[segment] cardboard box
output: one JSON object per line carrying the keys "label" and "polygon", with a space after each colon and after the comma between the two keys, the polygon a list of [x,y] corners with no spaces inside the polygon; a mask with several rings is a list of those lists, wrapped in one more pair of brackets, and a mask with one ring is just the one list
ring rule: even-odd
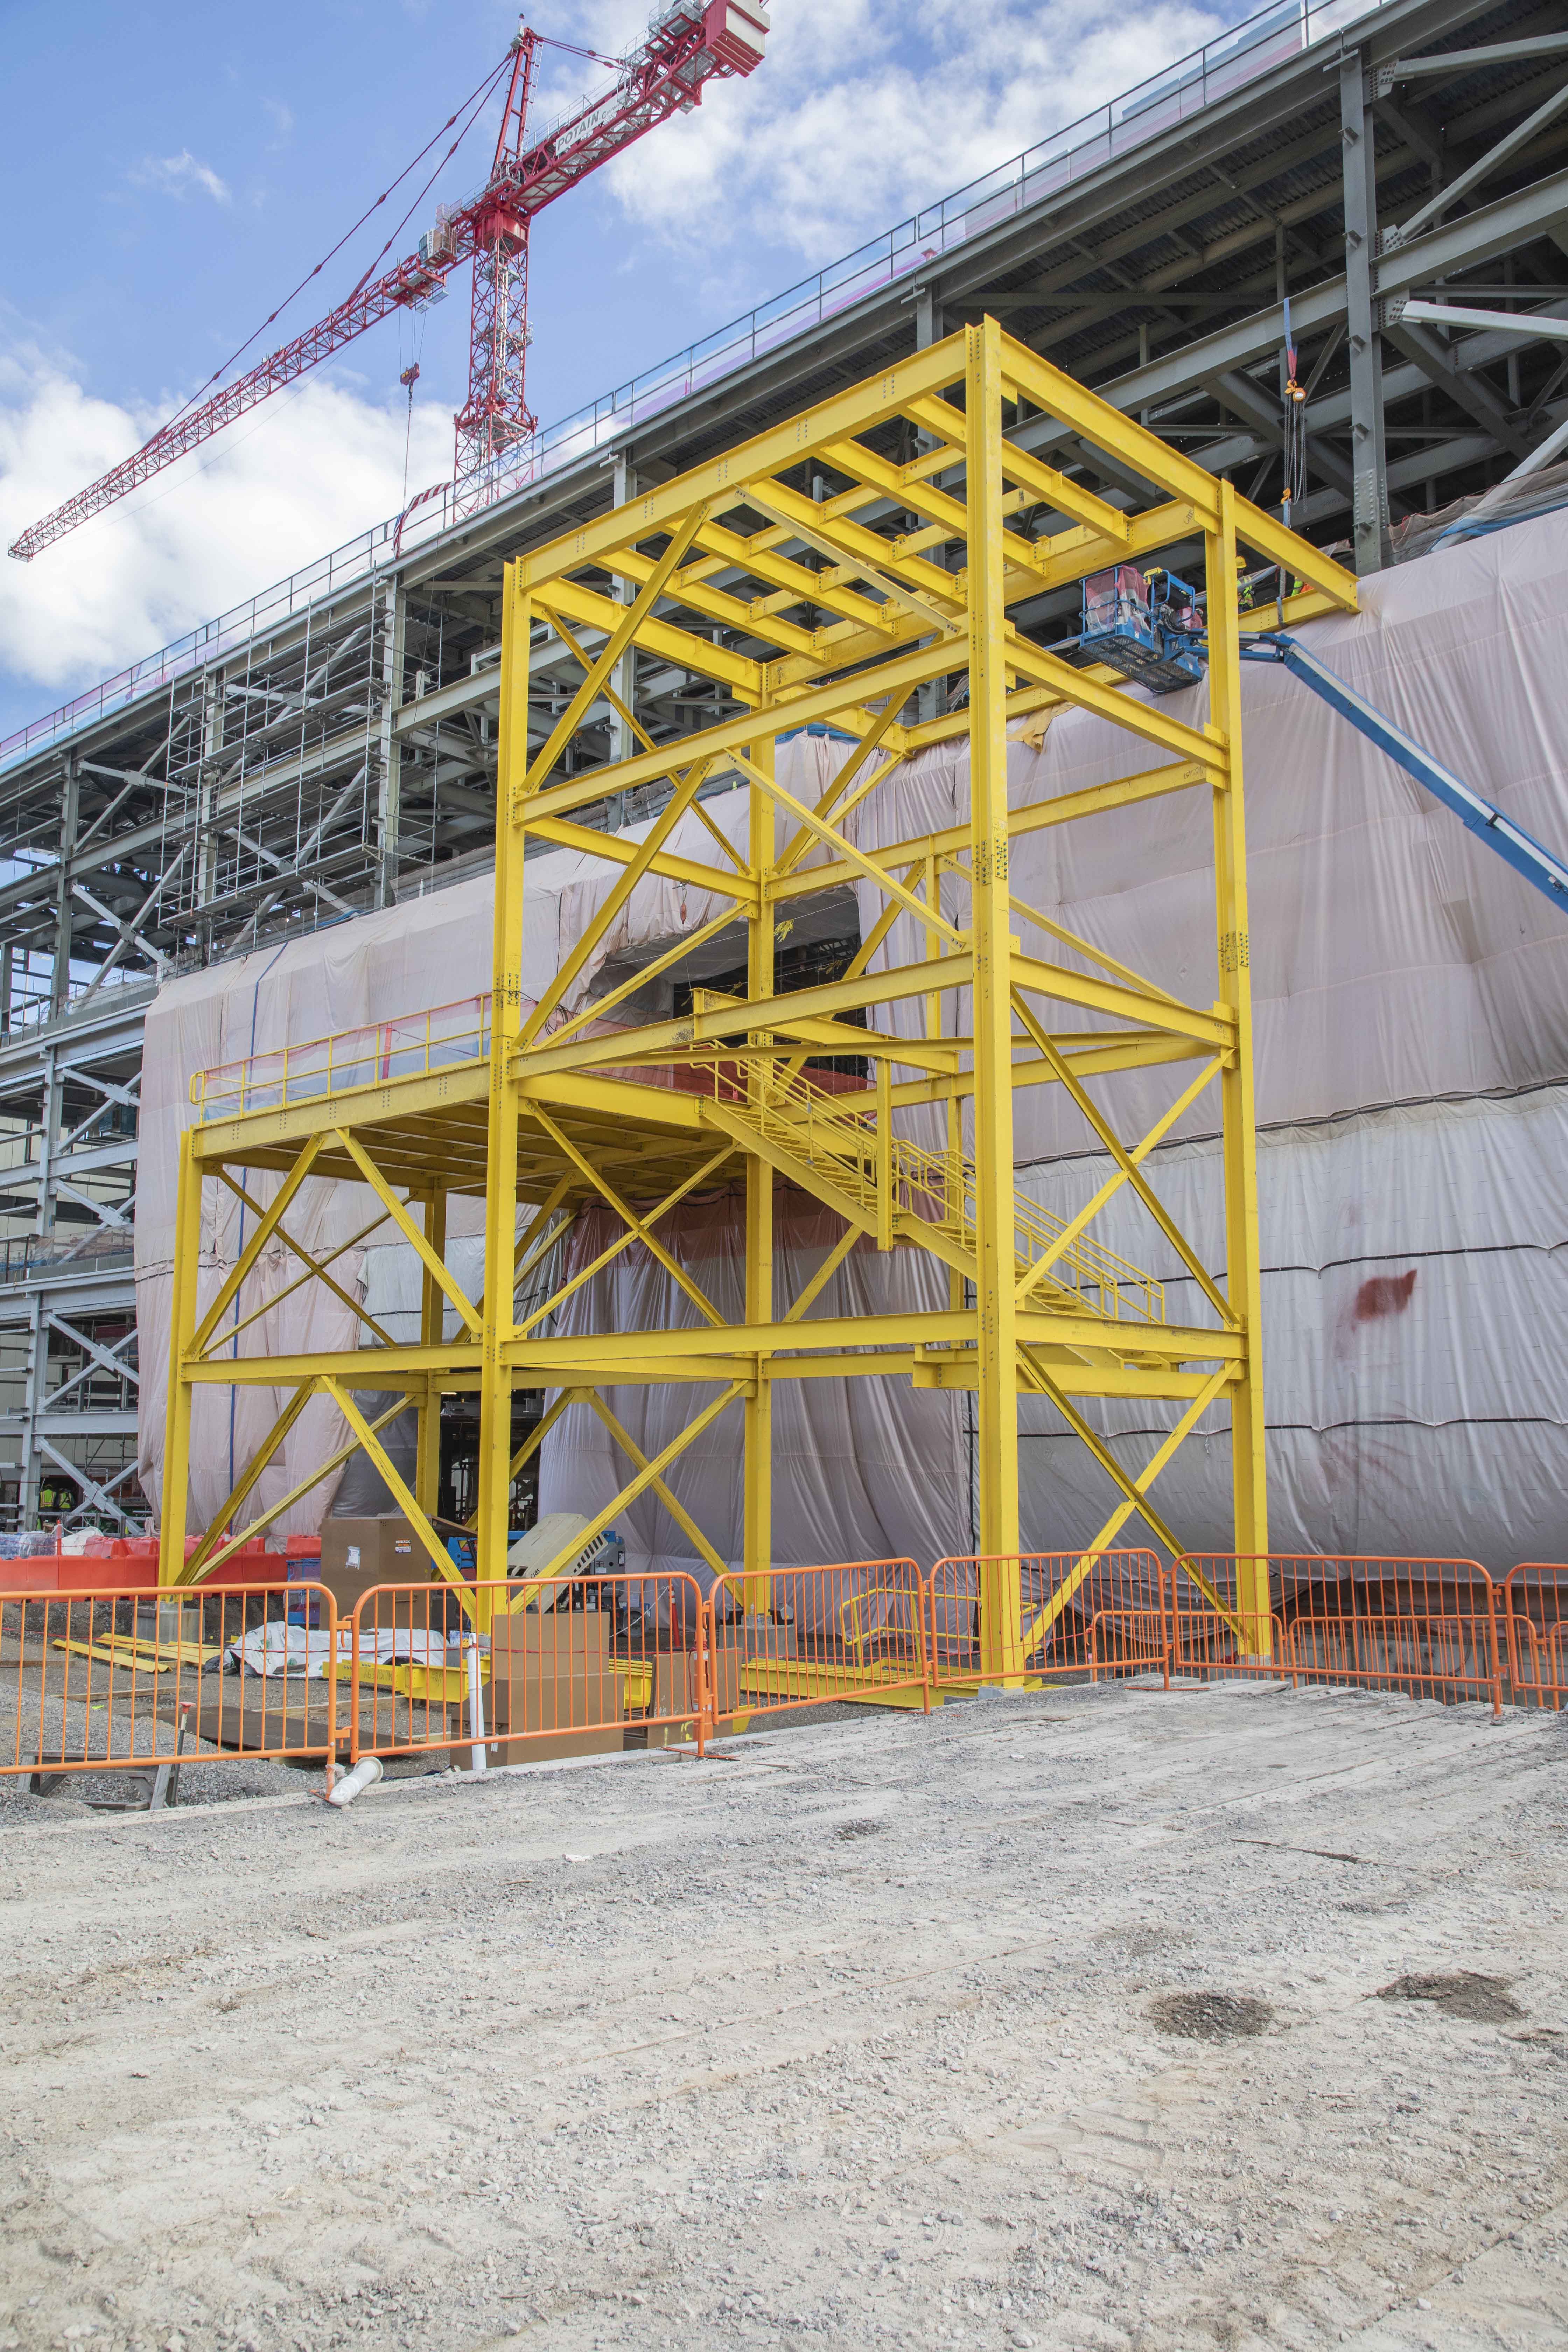
{"label": "cardboard box", "polygon": [[[513,1674],[507,1675],[508,1653],[486,1689],[487,1733],[490,1763],[519,1763],[591,1754],[619,1752],[623,1745],[624,1685],[609,1663],[602,1672],[552,1673],[535,1652],[525,1667],[525,1653],[510,1653]],[[451,1744],[455,1751],[472,1740],[469,1709],[464,1705]],[[520,1731],[547,1736],[521,1738]]]}
{"label": "cardboard box", "polygon": [[351,1547],[357,1547],[366,1583],[424,1582],[431,1576],[431,1557],[405,1517],[395,1514],[373,1517],[327,1518],[321,1528],[321,1572],[324,1582],[348,1571],[347,1553]]}

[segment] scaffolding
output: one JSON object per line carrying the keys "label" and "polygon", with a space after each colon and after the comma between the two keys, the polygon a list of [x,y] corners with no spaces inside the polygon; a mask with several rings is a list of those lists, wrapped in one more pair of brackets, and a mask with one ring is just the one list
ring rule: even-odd
{"label": "scaffolding", "polygon": [[[595,1411],[626,1460],[626,1484],[573,1542],[573,1556],[652,1488],[711,1569],[728,1567],[667,1482],[681,1453],[724,1414],[742,1416],[746,1591],[763,1606],[773,1561],[770,1400],[780,1379],[892,1377],[975,1393],[984,1671],[1005,1682],[1022,1674],[1018,1402],[1046,1398],[1104,1470],[1117,1498],[1085,1556],[1139,1517],[1172,1554],[1184,1550],[1152,1490],[1211,1404],[1230,1410],[1235,1553],[1266,1573],[1268,1545],[1239,673],[1241,548],[1279,569],[1268,624],[1356,605],[1351,574],[986,319],[510,563],[504,577],[492,996],[459,1021],[421,1015],[378,1035],[203,1076],[182,1147],[163,1521],[163,1581],[196,1582],[225,1559],[266,1465],[312,1395],[329,1395],[461,1599],[435,1513],[441,1396],[479,1392],[479,1578],[505,1579],[514,1389],[552,1392],[530,1453],[573,1402]],[[1192,791],[1212,801],[1215,997],[1184,1003],[1012,894],[1009,849],[1019,835]],[[291,1247],[304,1280],[336,1280],[287,1233],[289,1204],[306,1176],[365,1186],[425,1271],[421,1343],[311,1356],[235,1356],[229,1311],[268,1247]],[[1115,564],[1145,562],[1197,535],[1205,554],[1210,717],[1200,726],[1025,635],[1009,609]],[[748,939],[744,994],[695,992],[689,1014],[614,1028],[605,1018],[635,983],[571,1009],[574,983],[645,876],[714,893]],[[699,1313],[696,1326],[546,1337],[542,1327],[581,1268],[520,1321],[515,1298],[586,1205],[614,1213],[617,1248],[644,1246]],[[1021,808],[1008,805],[1009,726],[1066,706],[1091,711],[1136,740],[1138,772]],[[186,1559],[185,1498],[195,1388],[243,1381],[289,1392],[274,1429]],[[619,869],[595,914],[537,1003],[521,989],[526,858],[542,842],[578,850]],[[1064,1089],[1110,1169],[1072,1217],[1052,1217],[1016,1185],[1014,1098],[1036,1085]],[[1152,1149],[1212,1089],[1220,1106],[1224,1280],[1166,1211],[1144,1168]],[[658,1238],[660,1217],[737,1162],[744,1180],[745,1310],[730,1321]],[[969,745],[969,822],[868,849],[851,817],[919,746],[961,738]],[[837,886],[869,883],[882,904],[843,978],[780,992],[775,939],[793,902]],[[946,1269],[945,1309],[837,1319],[810,1313],[837,1265],[862,1234],[882,1250],[923,1249]],[[616,693],[617,667],[636,649],[715,682],[733,714],[656,746]],[[1197,1321],[1171,1321],[1163,1285],[1093,1239],[1090,1223],[1125,1188],[1140,1202],[1204,1303]],[[773,1190],[782,1180],[829,1206],[844,1236],[796,1298],[774,1297]],[[647,1459],[605,1400],[615,1387],[669,1381],[711,1391],[672,1442]],[[247,1247],[209,1299],[196,1299],[202,1187],[216,1180],[258,1212]],[[529,743],[530,648],[539,623],[568,643],[587,632],[579,683],[536,750]],[[1149,501],[1129,512],[1029,453],[1016,436],[1043,415]],[[810,805],[778,778],[778,736],[821,723],[853,740],[832,784]],[[1088,1402],[1149,1398],[1174,1410],[1144,1466],[1129,1470],[1085,1417]],[[719,777],[750,795],[744,848],[710,827],[711,856],[668,846],[676,824]],[[445,1263],[447,1202],[458,1192],[487,1202],[483,1294],[466,1296]],[[351,1391],[376,1388],[418,1412],[417,1469],[406,1485]],[[1170,1065],[1171,1099],[1147,1131],[1124,1135],[1112,1108],[1117,1076]],[[653,788],[663,806],[640,840],[584,826],[584,810]],[[579,768],[571,754],[606,700],[625,723],[627,756]],[[822,1054],[865,1057],[859,1091],[826,1090],[806,1066]],[[903,915],[924,951],[897,965],[879,955]],[[1267,1588],[1235,1596],[1244,1623],[1268,1626]]]}

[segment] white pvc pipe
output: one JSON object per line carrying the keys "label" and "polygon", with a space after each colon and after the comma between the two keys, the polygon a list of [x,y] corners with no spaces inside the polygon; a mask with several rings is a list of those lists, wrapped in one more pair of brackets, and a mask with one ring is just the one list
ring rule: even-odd
{"label": "white pvc pipe", "polygon": [[351,1805],[358,1795],[383,1779],[383,1766],[378,1757],[371,1756],[363,1759],[350,1772],[336,1780],[325,1801],[339,1809]]}

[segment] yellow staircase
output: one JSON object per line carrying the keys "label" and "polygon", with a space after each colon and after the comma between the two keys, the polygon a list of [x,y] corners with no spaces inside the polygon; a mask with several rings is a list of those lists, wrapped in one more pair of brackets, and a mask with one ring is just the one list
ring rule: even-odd
{"label": "yellow staircase", "polygon": [[[884,1100],[879,1115],[846,1109],[838,1097],[778,1063],[726,1061],[721,1055],[700,1066],[710,1074],[713,1092],[700,1095],[704,1116],[889,1248],[902,1241],[925,1247],[973,1280],[976,1273],[976,1168],[960,1150],[932,1152],[891,1132],[890,1109]],[[1028,1290],[1026,1304],[1036,1310],[1092,1315],[1111,1322],[1152,1325],[1166,1320],[1163,1283],[1080,1234],[1074,1237]],[[1066,1223],[1020,1192],[1014,1192],[1015,1263],[1020,1284],[1045,1259],[1067,1229]]]}

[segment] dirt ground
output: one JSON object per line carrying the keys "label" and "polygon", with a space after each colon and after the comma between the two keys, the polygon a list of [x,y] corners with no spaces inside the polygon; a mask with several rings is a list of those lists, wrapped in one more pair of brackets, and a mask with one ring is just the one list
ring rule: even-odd
{"label": "dirt ground", "polygon": [[779,1729],[701,1765],[660,1753],[471,1780],[409,1777],[331,1812],[313,1777],[268,1769],[278,1792],[138,1818],[17,1797],[0,1811],[5,1998],[0,2033],[0,2352],[20,2346],[322,2352],[330,2346],[805,2347],[1472,2347],[1568,2346],[1568,2009],[1563,1979],[1568,1733],[1558,1720],[1338,1692],[1105,1688]]}

